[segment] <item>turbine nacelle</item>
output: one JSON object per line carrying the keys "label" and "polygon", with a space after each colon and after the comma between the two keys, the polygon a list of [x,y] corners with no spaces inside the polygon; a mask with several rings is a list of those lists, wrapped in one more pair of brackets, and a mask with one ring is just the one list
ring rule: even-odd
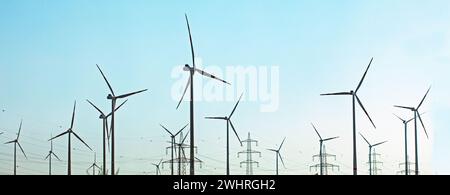
{"label": "turbine nacelle", "polygon": [[187,64],[185,64],[184,68],[183,66],[183,71],[190,71],[193,69]]}
{"label": "turbine nacelle", "polygon": [[107,99],[112,100],[113,99],[113,95],[112,94],[108,94]]}

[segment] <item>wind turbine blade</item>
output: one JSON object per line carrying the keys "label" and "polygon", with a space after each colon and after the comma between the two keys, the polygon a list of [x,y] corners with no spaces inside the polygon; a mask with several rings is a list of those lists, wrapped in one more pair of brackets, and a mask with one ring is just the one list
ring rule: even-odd
{"label": "wind turbine blade", "polygon": [[94,164],[95,167],[99,169],[101,169],[101,167],[100,167],[96,164]]}
{"label": "wind turbine blade", "polygon": [[167,128],[160,124],[161,127],[172,136],[174,136]]}
{"label": "wind turbine blade", "polygon": [[182,102],[185,95],[188,89],[191,84],[191,80],[192,74],[190,74],[188,81],[182,96],[176,108],[177,109],[178,109],[181,103]]}
{"label": "wind turbine blade", "polygon": [[119,99],[127,97],[141,93],[146,91],[149,89],[146,89],[142,90],[126,94],[118,96],[115,98]]}
{"label": "wind turbine blade", "polygon": [[43,159],[46,160],[51,156],[51,153],[50,153]]}
{"label": "wind turbine blade", "polygon": [[348,92],[339,92],[337,93],[331,93],[321,94],[321,96],[329,96],[344,95],[352,95],[352,93]]}
{"label": "wind turbine blade", "polygon": [[361,101],[357,95],[355,95],[358,102],[361,107],[367,116],[374,127],[376,130],[376,127],[373,121],[364,107]]}
{"label": "wind turbine blade", "polygon": [[312,122],[311,124],[313,127],[318,136],[319,136],[320,140],[322,140],[322,138],[318,131]]}
{"label": "wind turbine blade", "polygon": [[406,122],[406,120],[402,119],[402,118],[395,114],[392,115],[394,115],[400,120],[404,122]]}
{"label": "wind turbine blade", "polygon": [[408,107],[402,106],[394,105],[394,107],[406,109],[414,111],[415,109],[412,107]]}
{"label": "wind turbine blade", "polygon": [[360,133],[359,133],[369,146],[371,146],[370,142]]}
{"label": "wind turbine blade", "polygon": [[277,150],[273,149],[267,149],[268,151],[277,152]]}
{"label": "wind turbine blade", "polygon": [[68,131],[66,131],[48,140],[49,141],[53,140],[66,134],[70,132]]}
{"label": "wind turbine blade", "polygon": [[87,99],[85,100],[99,112],[103,115],[105,114],[95,105],[90,101]]}
{"label": "wind turbine blade", "polygon": [[51,153],[57,160],[61,161],[59,157],[54,153],[53,152]]}
{"label": "wind turbine blade", "polygon": [[21,151],[25,157],[27,159],[28,159],[27,156],[24,151],[22,147],[18,141],[17,143]]}
{"label": "wind turbine blade", "polygon": [[14,141],[10,141],[3,144],[9,144],[17,142],[15,141],[17,140],[12,140]]}
{"label": "wind turbine blade", "polygon": [[333,138],[329,138],[322,140],[325,141],[323,142],[328,141],[339,138],[340,137],[331,137]]}
{"label": "wind turbine blade", "polygon": [[163,160],[162,158],[158,164],[158,168],[160,166]]}
{"label": "wind turbine blade", "polygon": [[23,120],[21,120],[18,133],[17,136],[16,140],[17,139],[18,140],[21,132],[22,124]]}
{"label": "wind turbine blade", "polygon": [[190,132],[188,132],[185,136],[180,144],[182,145],[182,143],[183,145]]}
{"label": "wind turbine blade", "polygon": [[108,125],[108,121],[109,120],[105,119],[105,127],[104,131],[106,131],[107,139],[108,151],[110,151],[110,141],[109,143],[111,133]]}
{"label": "wind turbine blade", "polygon": [[423,103],[431,89],[431,87],[430,87],[423,98],[419,105],[418,104],[417,109],[419,109]]}
{"label": "wind turbine blade", "polygon": [[205,119],[216,120],[227,120],[227,118],[225,117],[205,117]]}
{"label": "wind turbine blade", "polygon": [[174,135],[174,137],[181,133],[189,124],[190,123],[187,124]]}
{"label": "wind turbine blade", "polygon": [[355,91],[355,93],[358,92],[358,91],[360,88],[364,80],[371,65],[373,60],[373,58],[372,58],[363,76],[357,87]]}
{"label": "wind turbine blade", "polygon": [[202,70],[197,69],[193,69],[202,75],[208,77],[222,82],[226,84],[231,85],[230,83],[213,75]]}
{"label": "wind turbine blade", "polygon": [[89,145],[83,140],[74,132],[72,132],[76,137],[78,139],[88,148],[92,151],[93,151]]}
{"label": "wind turbine blade", "polygon": [[417,114],[418,117],[420,121],[425,133],[427,137],[428,140],[429,138],[429,137],[424,124],[421,118],[420,114]]}
{"label": "wind turbine blade", "polygon": [[243,93],[242,93],[238,101],[232,111],[229,117],[230,119],[232,117],[237,107],[240,102],[243,95]]}
{"label": "wind turbine blade", "polygon": [[96,64],[96,65],[98,69],[102,75],[102,76],[107,84],[109,89],[110,89],[110,93],[111,92],[113,96],[115,96],[114,92],[110,84],[102,71],[98,64]]}
{"label": "wind turbine blade", "polygon": [[239,136],[238,137],[238,133],[237,133],[233,124],[230,119],[229,122],[233,130],[233,131],[235,134],[239,141],[241,146],[242,146],[242,142]]}
{"label": "wind turbine blade", "polygon": [[75,115],[76,103],[76,101],[75,101],[73,109],[73,111],[71,123],[70,129],[72,130],[73,128]]}
{"label": "wind turbine blade", "polygon": [[[414,117],[409,120],[405,122],[408,123],[414,120]],[[422,116],[427,113],[425,112],[419,115]]]}
{"label": "wind turbine blade", "polygon": [[277,152],[277,153],[279,156],[284,168],[286,168],[284,161],[280,153],[281,152]]}
{"label": "wind turbine blade", "polygon": [[381,145],[389,141],[383,141],[385,142],[381,142],[373,145],[373,147]]}
{"label": "wind turbine blade", "polygon": [[193,43],[191,31],[189,22],[187,14],[185,14],[185,17],[188,30],[190,43],[191,50],[192,62],[193,67],[195,70],[195,55]]}
{"label": "wind turbine blade", "polygon": [[[115,108],[114,112],[118,111],[128,100],[129,99],[126,100],[120,104],[117,108]],[[105,117],[107,118],[111,116],[112,114],[112,112],[110,113]]]}
{"label": "wind turbine blade", "polygon": [[280,151],[284,143],[286,138],[284,138],[278,150],[279,151]]}

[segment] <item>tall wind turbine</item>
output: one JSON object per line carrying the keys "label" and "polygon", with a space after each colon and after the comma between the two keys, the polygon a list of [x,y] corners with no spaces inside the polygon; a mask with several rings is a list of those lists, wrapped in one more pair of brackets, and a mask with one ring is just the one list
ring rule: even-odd
{"label": "tall wind turbine", "polygon": [[92,165],[85,171],[89,174],[89,170],[92,169],[93,171],[92,170],[92,175],[95,175],[96,169],[97,168],[101,170],[101,169],[96,163],[96,153],[94,153],[94,161]]}
{"label": "tall wind turbine", "polygon": [[[57,160],[61,161],[59,157],[53,152],[53,140],[51,140],[51,147],[49,153],[45,158],[45,160],[49,159],[49,175],[52,175],[52,156],[54,156]],[[52,137],[51,135],[50,137]]]}
{"label": "tall wind turbine", "polygon": [[17,169],[16,162],[16,149],[17,145],[18,145],[20,149],[27,160],[27,157],[21,145],[20,144],[19,139],[21,131],[22,125],[22,120],[21,120],[18,133],[16,139],[5,143],[5,144],[9,144],[14,143],[14,171],[14,175],[16,175],[16,167]]}
{"label": "tall wind turbine", "polygon": [[92,151],[92,150],[87,143],[80,138],[73,130],[74,124],[75,115],[76,107],[76,101],[75,101],[73,109],[72,117],[71,122],[70,128],[64,132],[50,139],[49,141],[51,141],[64,135],[68,134],[68,171],[68,175],[71,175],[71,136],[72,134],[80,141],[90,150]]}
{"label": "tall wind turbine", "polygon": [[419,113],[419,109],[422,105],[427,96],[431,89],[431,86],[426,93],[422,100],[417,107],[413,107],[397,106],[397,105],[393,107],[395,107],[405,109],[412,111],[414,114],[415,135],[415,175],[419,175],[419,167],[418,150],[417,125],[417,119],[418,117],[420,121],[428,140],[428,135],[424,124]]}
{"label": "tall wind turbine", "polygon": [[163,159],[162,158],[158,164],[152,163],[152,166],[153,164],[156,168],[156,175],[161,175],[160,166],[162,162]]}
{"label": "tall wind turbine", "polygon": [[280,158],[281,161],[283,165],[284,168],[285,166],[285,165],[282,157],[280,153],[280,149],[281,150],[286,138],[284,138],[279,148],[277,149],[279,150],[273,149],[266,149],[273,152],[275,152],[276,156],[276,175],[278,175],[278,159]]}
{"label": "tall wind turbine", "polygon": [[351,95],[352,97],[352,101],[353,121],[353,174],[357,176],[357,155],[356,136],[356,119],[355,102],[356,100],[365,113],[374,127],[375,129],[376,127],[374,123],[363,105],[357,94],[362,84],[371,65],[373,60],[373,58],[372,58],[362,78],[357,87],[355,91],[351,90],[350,92],[343,92],[335,93],[321,94],[321,96],[328,96],[347,95]]}
{"label": "tall wind turbine", "polygon": [[191,47],[192,67],[187,64],[186,63],[183,69],[185,71],[189,71],[189,79],[186,86],[183,94],[177,106],[177,110],[178,109],[190,85],[190,175],[195,175],[195,167],[194,165],[195,161],[194,148],[195,146],[194,137],[194,84],[193,80],[194,78],[194,73],[196,72],[206,77],[208,77],[230,85],[231,84],[209,73],[205,72],[202,70],[196,68],[195,63],[195,55],[191,32],[188,18],[186,13],[185,17],[189,34],[190,45]]}
{"label": "tall wind turbine", "polygon": [[[405,141],[404,139],[405,143],[405,175],[408,175],[409,173],[408,169],[409,171],[408,154],[408,147],[407,140],[408,136],[407,135],[407,131],[408,123],[414,120],[414,118],[413,118],[409,120],[402,119],[402,118],[395,114],[394,115],[400,120],[401,120],[404,125]],[[425,113],[420,114],[422,115]]]}
{"label": "tall wind turbine", "polygon": [[180,130],[176,133],[174,134],[170,131],[164,126],[160,124],[160,125],[166,132],[170,134],[171,138],[171,175],[174,175],[174,154],[175,144],[175,140],[176,136],[182,132],[188,125],[188,124],[185,126]]}
{"label": "tall wind turbine", "polygon": [[115,141],[114,136],[115,122],[115,109],[117,99],[121,99],[134,95],[147,91],[147,89],[142,90],[122,95],[116,96],[109,82],[104,74],[100,68],[98,64],[97,63],[97,67],[106,83],[111,93],[107,95],[107,99],[111,100],[111,175],[115,175]]}
{"label": "tall wind turbine", "polygon": [[372,156],[372,148],[383,144],[387,142],[387,141],[382,142],[372,145],[370,143],[361,133],[360,134],[364,140],[365,140],[369,147],[369,175],[372,175],[372,158],[371,160]]}
{"label": "tall wind turbine", "polygon": [[[102,172],[105,176],[106,172],[106,143],[108,143],[108,149],[109,147],[109,141],[110,135],[108,125],[108,119],[112,114],[112,112],[107,115],[106,115],[95,105],[90,101],[88,100],[86,100],[89,104],[93,106],[100,114],[99,119],[103,120],[102,121],[103,129],[102,131],[103,135],[103,170]],[[122,104],[118,106],[115,110],[116,111],[125,104],[128,100],[125,100]]]}
{"label": "tall wind turbine", "polygon": [[222,120],[226,121],[227,127],[227,153],[226,170],[226,174],[229,175],[230,175],[229,158],[229,126],[231,125],[232,128],[238,140],[242,147],[242,142],[238,135],[232,122],[231,119],[240,101],[241,101],[242,95],[241,95],[239,99],[234,108],[229,116],[221,117],[204,117],[207,119],[218,120]]}
{"label": "tall wind turbine", "polygon": [[319,155],[320,161],[320,175],[323,175],[323,155],[322,157],[323,153],[322,151],[323,147],[323,142],[329,141],[335,139],[339,138],[340,137],[335,137],[323,139],[322,138],[318,131],[314,125],[315,124],[311,124],[313,127],[315,131],[319,137],[320,141],[319,139],[320,145],[320,151]]}

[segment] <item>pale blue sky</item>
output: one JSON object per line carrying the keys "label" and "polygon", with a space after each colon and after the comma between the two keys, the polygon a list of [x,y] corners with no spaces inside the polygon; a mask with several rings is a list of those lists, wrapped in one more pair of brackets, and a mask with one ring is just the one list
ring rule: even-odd
{"label": "pale blue sky", "polygon": [[[68,128],[73,101],[78,100],[76,130],[97,152],[101,152],[101,123],[97,118],[98,114],[84,101],[87,97],[106,110],[109,105],[105,98],[108,91],[94,64],[100,64],[118,94],[145,88],[150,91],[132,98],[117,116],[117,146],[118,166],[124,174],[155,173],[150,163],[169,158],[165,153],[166,141],[170,139],[158,124],[162,123],[173,129],[183,127],[188,121],[188,103],[183,103],[180,110],[175,110],[176,102],[171,95],[171,88],[178,79],[171,78],[172,68],[191,62],[184,13],[189,15],[197,56],[203,60],[204,68],[213,65],[224,69],[231,66],[280,67],[280,107],[275,113],[259,113],[260,103],[244,100],[236,112],[234,122],[242,139],[250,132],[261,142],[257,149],[263,152],[260,168],[254,168],[257,174],[274,174],[274,155],[264,150],[275,146],[287,135],[286,145],[283,151],[287,168],[279,170],[283,174],[312,174],[308,167],[313,164],[311,156],[318,152],[318,139],[309,124],[314,121],[324,136],[341,136],[341,139],[329,144],[327,150],[337,155],[337,164],[341,166],[341,174],[351,174],[351,98],[319,97],[319,93],[355,89],[370,58],[374,57],[374,63],[360,92],[360,96],[378,127],[375,131],[359,109],[357,125],[374,142],[388,139],[389,143],[378,149],[385,163],[383,169],[385,174],[395,174],[403,157],[403,142],[402,125],[392,116],[393,112],[409,118],[411,113],[392,108],[393,104],[417,105],[430,84],[433,88],[422,110],[428,112],[424,119],[431,137],[428,141],[420,128],[421,166],[426,174],[450,174],[449,131],[445,120],[450,117],[449,67],[450,59],[450,30],[448,26],[450,2],[443,0],[421,1],[401,0],[283,1],[158,1],[58,1],[54,0],[26,1],[17,0],[0,2],[0,108],[7,109],[0,116],[0,141],[5,142],[14,136],[22,117],[24,121],[22,145],[30,157],[29,161],[18,155],[20,174],[46,174],[48,165],[42,158],[47,154],[49,135],[63,131],[57,127]],[[237,98],[233,101],[219,102],[199,102],[196,107],[196,124],[199,155],[205,162],[200,174],[225,174],[225,123],[203,120],[204,116],[229,114]],[[94,156],[75,141],[75,148],[82,150],[74,152],[74,174],[84,174]],[[12,174],[12,146],[0,144],[0,174]],[[235,153],[242,149],[231,134],[232,173],[245,174],[245,168],[238,165],[244,158],[237,159]],[[367,146],[359,139],[358,158],[361,174],[366,174]],[[55,152],[65,160],[67,139],[55,140]],[[66,162],[55,162],[55,173],[65,174]],[[162,173],[170,173],[167,165]],[[412,143],[409,152],[413,160]]]}

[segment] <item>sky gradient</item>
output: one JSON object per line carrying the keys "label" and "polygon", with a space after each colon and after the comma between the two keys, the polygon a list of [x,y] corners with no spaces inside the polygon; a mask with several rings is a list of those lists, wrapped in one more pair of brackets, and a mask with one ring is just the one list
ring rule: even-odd
{"label": "sky gradient", "polygon": [[[23,119],[22,144],[29,157],[28,161],[18,153],[18,174],[47,174],[47,161],[43,160],[48,151],[50,134],[55,135],[69,128],[73,101],[78,102],[75,130],[97,153],[97,163],[101,162],[101,122],[96,111],[84,100],[89,99],[107,112],[110,103],[106,100],[108,89],[95,65],[100,65],[118,94],[149,88],[147,92],[131,98],[116,117],[116,160],[121,174],[154,174],[155,170],[151,163],[169,159],[165,149],[170,138],[158,124],[163,124],[174,131],[189,122],[189,106],[186,101],[176,110],[178,96],[172,97],[172,87],[178,82],[185,83],[187,78],[174,77],[174,69],[191,61],[189,44],[184,14],[189,15],[197,57],[205,68],[214,67],[224,72],[227,67],[279,67],[279,108],[274,112],[260,112],[261,100],[252,101],[245,95],[234,116],[233,122],[241,138],[246,138],[249,131],[260,142],[256,150],[262,151],[259,168],[254,169],[255,174],[275,174],[275,155],[265,149],[275,147],[287,136],[282,154],[286,163],[286,169],[280,167],[280,174],[315,174],[308,167],[318,162],[312,162],[312,156],[320,151],[318,139],[310,124],[314,123],[325,137],[341,136],[327,145],[327,151],[336,155],[340,171],[334,174],[352,174],[351,97],[319,97],[320,93],[346,91],[355,89],[370,59],[375,58],[359,95],[378,128],[373,129],[361,109],[357,108],[357,127],[371,142],[390,141],[377,149],[383,162],[383,174],[396,174],[403,159],[403,125],[392,113],[408,118],[413,113],[393,108],[394,104],[416,106],[431,85],[431,93],[421,109],[426,113],[423,118],[430,138],[426,139],[423,129],[419,128],[419,139],[421,170],[424,174],[450,174],[449,125],[445,122],[450,116],[450,77],[450,29],[448,25],[450,2],[445,0],[421,1],[417,0],[317,1],[296,0],[278,1],[180,1],[93,1],[19,0],[0,2],[0,109],[5,109],[0,115],[0,139],[2,143],[10,140],[15,136],[21,119]],[[204,116],[229,115],[240,94],[232,75],[221,75],[233,84],[234,98],[219,102],[199,101],[196,105],[196,144],[199,148],[198,157],[204,161],[202,168],[197,170],[199,174],[225,174],[225,123],[220,121],[206,121]],[[85,174],[95,155],[74,139],[73,174]],[[237,157],[236,153],[244,149],[231,133],[231,174],[245,174],[245,166],[240,167],[239,162],[245,160],[245,156]],[[12,174],[13,145],[0,144],[0,174]],[[55,140],[55,151],[64,161],[54,163],[54,174],[66,174],[67,138]],[[368,146],[358,136],[358,161],[360,174],[367,174]],[[409,155],[413,161],[413,125],[409,129]],[[221,84],[196,76],[197,82],[213,85]],[[162,174],[170,174],[170,167],[165,165]]]}

